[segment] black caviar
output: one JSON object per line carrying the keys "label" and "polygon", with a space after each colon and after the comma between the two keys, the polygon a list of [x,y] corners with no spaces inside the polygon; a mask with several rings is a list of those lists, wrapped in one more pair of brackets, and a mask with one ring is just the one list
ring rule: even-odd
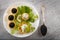
{"label": "black caviar", "polygon": [[47,32],[47,27],[43,24],[41,27],[41,32],[43,36],[45,36]]}
{"label": "black caviar", "polygon": [[9,15],[8,19],[11,20],[15,19],[14,18],[14,16],[13,15]]}
{"label": "black caviar", "polygon": [[14,28],[15,25],[14,22],[11,22],[9,25],[10,28]]}
{"label": "black caviar", "polygon": [[18,11],[16,10],[18,9],[14,8],[10,11],[14,14]]}

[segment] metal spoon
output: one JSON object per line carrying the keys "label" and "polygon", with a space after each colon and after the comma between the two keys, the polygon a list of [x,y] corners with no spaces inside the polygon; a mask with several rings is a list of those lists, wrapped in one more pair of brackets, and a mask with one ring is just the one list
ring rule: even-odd
{"label": "metal spoon", "polygon": [[43,5],[41,10],[43,18],[43,24],[42,24],[40,29],[41,31],[42,36],[45,36],[47,32],[47,28],[45,24],[45,20],[44,15],[45,8],[44,5]]}

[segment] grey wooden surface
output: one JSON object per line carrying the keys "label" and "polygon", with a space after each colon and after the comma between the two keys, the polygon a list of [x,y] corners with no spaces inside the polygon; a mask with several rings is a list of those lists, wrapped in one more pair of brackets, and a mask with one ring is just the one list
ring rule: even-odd
{"label": "grey wooden surface", "polygon": [[[23,1],[25,2],[29,2],[33,4],[36,8],[38,11],[40,15],[41,19],[39,27],[37,31],[32,35],[28,37],[24,38],[25,39],[46,39],[44,40],[48,39],[55,40],[56,39],[60,39],[60,0],[0,0],[0,39],[23,39],[21,38],[14,37],[7,32],[4,28],[3,23],[3,16],[4,12],[6,9],[11,3]],[[42,24],[42,19],[41,15],[42,17],[41,12],[40,6],[41,8],[41,6],[43,2],[46,7],[45,17],[46,19],[45,23],[47,27],[48,31],[47,30],[47,35],[45,37],[41,36],[42,35],[38,33],[40,32],[38,32],[41,24]]]}

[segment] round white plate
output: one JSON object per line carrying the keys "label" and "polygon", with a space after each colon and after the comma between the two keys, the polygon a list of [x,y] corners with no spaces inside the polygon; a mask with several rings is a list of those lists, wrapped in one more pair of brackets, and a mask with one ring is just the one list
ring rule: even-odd
{"label": "round white plate", "polygon": [[[32,4],[27,3],[23,2],[18,2],[20,3],[14,3],[7,8],[3,16],[3,20],[4,28],[5,28],[7,32],[16,37],[23,37],[21,38],[26,37],[27,37],[33,34],[38,28],[39,23],[40,19],[38,12]],[[21,6],[23,5],[24,7],[24,5],[29,7],[33,10],[34,14],[37,14],[38,15],[38,19],[31,25],[35,27],[35,30],[33,32],[26,34],[20,35],[22,34],[11,34],[10,32],[10,28],[8,27],[8,23],[11,21],[8,21],[8,17],[11,13],[10,14],[10,9],[14,7]],[[8,11],[9,11],[9,12],[8,13]]]}

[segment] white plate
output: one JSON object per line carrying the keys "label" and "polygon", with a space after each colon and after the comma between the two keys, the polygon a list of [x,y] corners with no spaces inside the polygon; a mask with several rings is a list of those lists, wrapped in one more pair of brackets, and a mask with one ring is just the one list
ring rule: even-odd
{"label": "white plate", "polygon": [[[39,23],[40,19],[38,12],[32,4],[27,3],[23,2],[18,2],[20,3],[15,3],[9,6],[6,10],[3,16],[3,21],[4,27],[8,33],[9,33],[14,36],[17,37],[23,37],[21,38],[26,37],[27,37],[33,34],[38,28]],[[29,7],[32,8],[32,9],[35,15],[36,13],[38,15],[38,19],[32,24],[35,28],[36,29],[32,32],[27,34],[20,35],[22,34],[11,34],[10,31],[9,27],[8,26],[8,17],[10,14],[11,13],[7,13],[9,12],[7,11],[13,7],[22,6],[20,5],[24,5]],[[9,22],[10,22],[10,21],[9,20]]]}

